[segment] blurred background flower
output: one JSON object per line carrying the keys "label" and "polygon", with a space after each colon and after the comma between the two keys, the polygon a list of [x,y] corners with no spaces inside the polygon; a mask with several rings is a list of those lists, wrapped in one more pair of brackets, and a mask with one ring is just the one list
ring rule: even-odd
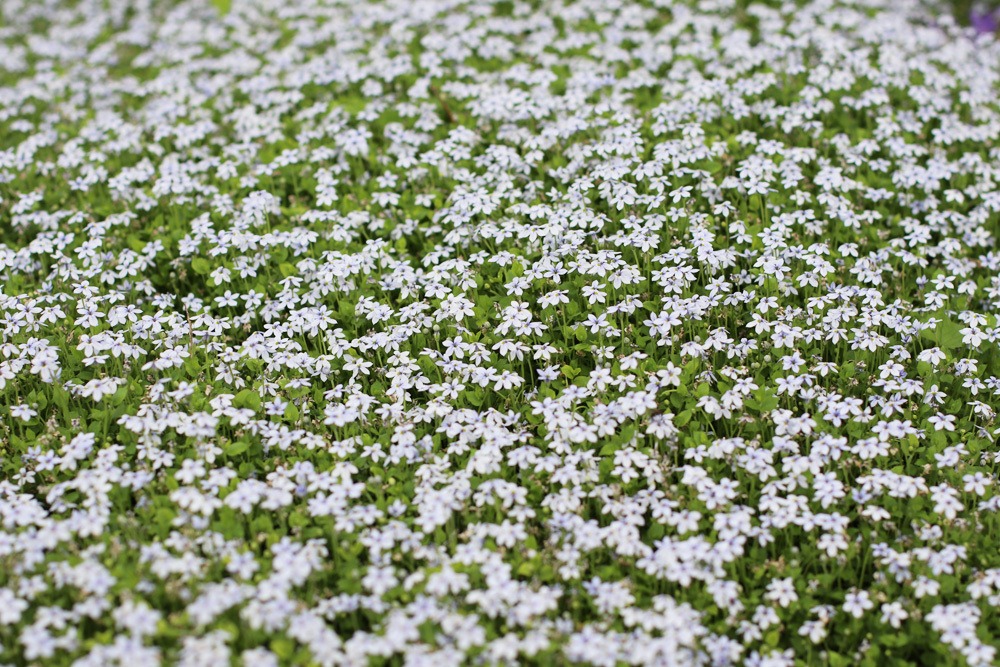
{"label": "blurred background flower", "polygon": [[971,9],[969,17],[970,25],[979,33],[991,33],[996,32],[998,19],[1000,16],[1000,9],[978,7]]}
{"label": "blurred background flower", "polygon": [[996,33],[1000,20],[1000,0],[951,0],[957,20],[967,23],[980,34],[991,33]]}

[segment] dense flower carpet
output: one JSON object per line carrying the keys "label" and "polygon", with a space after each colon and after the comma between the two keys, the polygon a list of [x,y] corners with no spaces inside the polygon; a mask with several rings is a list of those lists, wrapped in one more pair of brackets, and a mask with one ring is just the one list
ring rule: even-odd
{"label": "dense flower carpet", "polygon": [[1000,644],[1000,250],[1000,43],[915,0],[650,0],[3,0],[0,4],[0,665],[253,666],[647,665],[717,667],[995,665]]}

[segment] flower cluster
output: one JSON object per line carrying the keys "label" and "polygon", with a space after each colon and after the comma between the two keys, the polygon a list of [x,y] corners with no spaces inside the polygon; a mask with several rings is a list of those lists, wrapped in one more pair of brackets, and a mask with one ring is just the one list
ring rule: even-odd
{"label": "flower cluster", "polygon": [[929,14],[918,0],[381,0],[237,0],[227,12],[201,0],[4,0],[0,15],[0,663],[62,665],[370,665],[551,664],[720,666],[996,664],[1000,629],[1000,320],[1000,42]]}

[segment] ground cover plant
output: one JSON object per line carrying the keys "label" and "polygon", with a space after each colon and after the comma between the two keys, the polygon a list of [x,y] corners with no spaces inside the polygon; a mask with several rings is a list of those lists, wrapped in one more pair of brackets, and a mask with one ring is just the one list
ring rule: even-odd
{"label": "ground cover plant", "polygon": [[753,665],[993,665],[1000,636],[1000,497],[997,486],[1000,389],[1000,225],[1000,45],[923,3],[895,0],[789,2],[566,0],[204,1],[3,0],[0,18],[0,665]]}

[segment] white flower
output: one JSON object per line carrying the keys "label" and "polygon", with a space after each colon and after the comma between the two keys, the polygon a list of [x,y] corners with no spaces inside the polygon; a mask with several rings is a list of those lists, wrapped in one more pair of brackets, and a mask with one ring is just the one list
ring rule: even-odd
{"label": "white flower", "polygon": [[37,416],[38,412],[28,405],[20,404],[9,407],[12,418],[18,418],[26,422],[31,420],[33,417]]}
{"label": "white flower", "polygon": [[867,610],[872,609],[874,605],[866,591],[860,591],[858,592],[850,592],[846,594],[843,606],[844,611],[856,618],[861,618]]}

